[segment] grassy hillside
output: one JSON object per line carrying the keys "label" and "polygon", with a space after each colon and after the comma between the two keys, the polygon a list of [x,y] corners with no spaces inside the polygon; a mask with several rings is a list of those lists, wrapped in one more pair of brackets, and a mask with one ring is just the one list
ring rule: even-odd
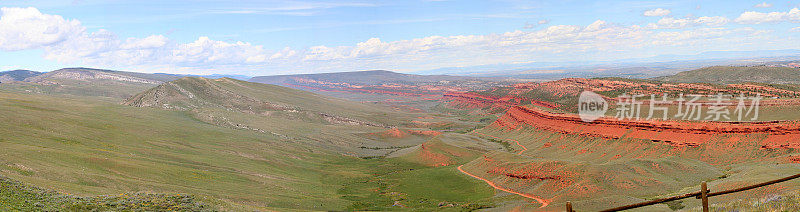
{"label": "grassy hillside", "polygon": [[132,210],[137,211],[164,211],[168,210],[181,211],[215,211],[220,209],[212,204],[207,204],[191,195],[175,194],[133,193],[129,194],[107,195],[85,197],[48,190],[24,184],[20,182],[4,177],[0,177],[0,210],[5,211],[128,211]]}
{"label": "grassy hillside", "polygon": [[713,66],[690,71],[680,72],[675,75],[655,78],[654,79],[668,82],[691,83],[719,83],[723,84],[749,82],[780,84],[800,84],[800,69],[796,68],[782,67],[752,66]]}
{"label": "grassy hillside", "polygon": [[135,108],[77,98],[55,98],[47,96],[1,93],[0,101],[0,119],[4,120],[0,132],[0,146],[7,150],[0,157],[3,165],[0,172],[11,178],[71,193],[89,195],[114,194],[129,192],[185,193],[214,197],[238,204],[262,207],[325,208],[341,208],[349,204],[335,195],[338,185],[321,182],[322,177],[327,176],[321,169],[326,161],[337,160],[340,156],[326,154],[322,151],[315,151],[273,135],[217,127],[199,121],[183,112],[143,108]]}

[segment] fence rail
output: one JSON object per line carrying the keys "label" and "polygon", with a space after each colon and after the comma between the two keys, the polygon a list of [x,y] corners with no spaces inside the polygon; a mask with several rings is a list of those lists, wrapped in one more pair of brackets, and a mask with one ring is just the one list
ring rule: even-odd
{"label": "fence rail", "polygon": [[[708,203],[708,197],[716,196],[739,192],[748,190],[769,185],[787,181],[793,179],[800,178],[800,174],[796,174],[791,176],[744,187],[720,191],[718,192],[711,192],[707,187],[706,182],[701,182],[701,191],[679,195],[633,204],[602,210],[602,212],[610,212],[619,211],[637,208],[677,200],[693,197],[702,200],[703,212],[709,212]],[[571,202],[567,201],[566,204],[566,212],[574,212]]]}

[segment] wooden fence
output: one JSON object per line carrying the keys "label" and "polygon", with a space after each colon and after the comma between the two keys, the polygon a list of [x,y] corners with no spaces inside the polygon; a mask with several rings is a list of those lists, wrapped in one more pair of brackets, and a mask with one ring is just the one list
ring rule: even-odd
{"label": "wooden fence", "polygon": [[[671,201],[693,197],[702,200],[703,212],[709,212],[708,201],[709,197],[717,196],[732,193],[739,192],[756,188],[778,183],[798,178],[800,178],[800,174],[796,174],[791,176],[766,182],[744,187],[715,192],[711,192],[707,187],[706,182],[702,182],[700,191],[674,196],[628,205],[613,208],[601,211],[603,212],[610,212],[627,210]],[[571,202],[567,200],[566,205],[566,212],[574,212]]]}

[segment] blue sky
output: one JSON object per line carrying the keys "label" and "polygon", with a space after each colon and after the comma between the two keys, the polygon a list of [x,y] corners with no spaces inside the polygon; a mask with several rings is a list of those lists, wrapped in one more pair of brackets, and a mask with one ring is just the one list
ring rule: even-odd
{"label": "blue sky", "polygon": [[668,54],[695,54],[708,51],[800,49],[800,1],[532,1],[510,0],[484,1],[436,0],[384,1],[215,1],[101,1],[85,0],[63,1],[31,1],[1,0],[0,5],[0,70],[23,69],[46,71],[64,67],[80,66],[132,71],[205,74],[211,73],[257,75],[330,72],[381,69],[408,72],[450,67],[537,62],[597,61],[647,57]]}

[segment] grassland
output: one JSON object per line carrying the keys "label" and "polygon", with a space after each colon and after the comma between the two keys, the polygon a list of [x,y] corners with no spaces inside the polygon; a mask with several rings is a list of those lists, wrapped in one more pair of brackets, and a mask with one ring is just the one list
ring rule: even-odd
{"label": "grassland", "polygon": [[172,194],[134,193],[130,194],[106,195],[85,197],[48,190],[23,184],[23,183],[4,177],[0,177],[0,210],[5,211],[169,211],[215,211],[220,209],[204,202],[209,200],[199,200],[192,195]]}
{"label": "grassland", "polygon": [[354,166],[363,169],[369,167],[368,175],[350,179],[338,190],[338,194],[353,203],[347,207],[347,210],[417,210],[421,211],[438,210],[467,211],[475,209],[493,207],[492,197],[496,194],[494,190],[481,182],[459,173],[454,166],[440,167],[432,167],[406,161],[402,159],[390,158],[386,159],[363,160],[359,164],[347,163],[334,163],[331,167],[339,167],[336,169],[352,171]]}

